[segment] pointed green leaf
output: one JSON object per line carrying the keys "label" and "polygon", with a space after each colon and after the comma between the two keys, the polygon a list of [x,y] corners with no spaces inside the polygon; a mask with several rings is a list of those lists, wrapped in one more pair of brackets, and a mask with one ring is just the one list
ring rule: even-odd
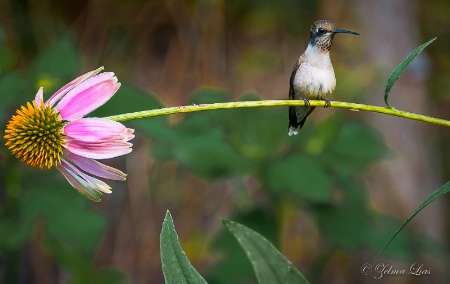
{"label": "pointed green leaf", "polygon": [[395,67],[390,76],[387,82],[384,97],[385,102],[388,108],[392,108],[392,107],[389,103],[389,98],[390,92],[392,88],[395,83],[399,78],[403,72],[416,57],[430,44],[436,39],[436,37],[421,45],[417,48],[402,61],[399,65]]}
{"label": "pointed green leaf", "polygon": [[175,284],[184,283],[207,283],[203,277],[197,272],[190,262],[180,245],[178,239],[170,212],[167,211],[162,227],[160,238],[160,244],[162,268],[166,284],[177,283]]}
{"label": "pointed green leaf", "polygon": [[269,241],[258,233],[238,223],[224,219],[222,221],[224,224],[237,240],[247,255],[253,267],[259,283],[268,283],[272,284],[281,283],[309,283],[306,279],[285,256],[280,253]]}
{"label": "pointed green leaf", "polygon": [[379,254],[375,262],[379,259],[382,254],[392,241],[407,224],[424,208],[429,204],[441,196],[449,192],[450,192],[450,181],[449,181],[434,192],[421,204],[415,209],[415,210],[405,221],[397,230],[394,234],[385,245]]}

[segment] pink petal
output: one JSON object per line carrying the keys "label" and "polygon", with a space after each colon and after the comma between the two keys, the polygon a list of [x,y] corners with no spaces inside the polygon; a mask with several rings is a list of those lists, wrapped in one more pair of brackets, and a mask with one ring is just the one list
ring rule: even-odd
{"label": "pink petal", "polygon": [[75,154],[86,158],[97,159],[107,159],[127,154],[131,152],[132,144],[128,142],[122,141],[113,141],[94,143],[87,143],[79,141],[73,140],[69,140],[66,144],[66,149],[71,152]]}
{"label": "pink petal", "polygon": [[[64,134],[68,137],[72,139],[84,142],[99,142],[109,140],[127,141],[134,138],[130,136],[129,129],[122,124],[111,120],[99,118],[83,118],[68,123],[64,128]],[[131,132],[133,131],[131,128]]]}
{"label": "pink petal", "polygon": [[59,102],[56,107],[56,108],[60,113],[63,120],[71,120],[79,118],[93,111],[110,99],[120,87],[120,83],[117,82],[117,79],[112,72],[105,72],[90,78],[76,86],[65,95]]}
{"label": "pink petal", "polygon": [[71,165],[67,163],[66,164],[63,163],[57,166],[57,168],[64,176],[69,183],[82,195],[92,200],[97,202],[101,201],[100,197],[103,192],[110,193],[109,186],[102,182],[103,181],[96,180],[84,174],[81,176],[77,174],[74,170],[75,169],[72,165],[73,168],[70,167]]}
{"label": "pink petal", "polygon": [[34,102],[35,101],[38,107],[42,107],[43,101],[43,87],[40,87],[35,97],[35,98]]}
{"label": "pink petal", "polygon": [[61,164],[57,166],[58,170],[63,174],[71,185],[78,190],[81,194],[86,196],[91,199],[96,201],[100,201],[100,198],[101,192],[107,193],[111,193],[111,187],[104,182],[88,175],[82,172],[74,166],[66,161],[67,160],[62,159]]}
{"label": "pink petal", "polygon": [[101,72],[104,68],[105,67],[101,67],[97,69],[86,73],[80,76],[64,86],[55,93],[49,99],[46,103],[48,105],[52,106],[58,101],[69,91],[82,82],[95,75]]}
{"label": "pink petal", "polygon": [[73,172],[72,171],[65,168],[58,164],[57,168],[63,175],[72,187],[73,187],[82,195],[89,199],[97,202],[101,201],[100,197],[101,193],[92,188],[89,184],[78,176]]}
{"label": "pink petal", "polygon": [[74,163],[77,167],[86,172],[96,176],[108,179],[125,181],[127,175],[121,171],[112,167],[105,165],[94,160],[86,158],[67,152],[66,155],[69,160]]}

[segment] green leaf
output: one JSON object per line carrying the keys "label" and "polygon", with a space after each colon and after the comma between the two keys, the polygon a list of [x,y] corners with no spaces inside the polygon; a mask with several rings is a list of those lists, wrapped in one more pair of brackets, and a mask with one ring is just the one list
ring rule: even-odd
{"label": "green leaf", "polygon": [[374,129],[365,123],[357,122],[347,122],[342,125],[334,139],[333,143],[324,149],[324,159],[328,165],[332,165],[338,172],[347,174],[350,173],[365,171],[373,162],[379,160],[386,152],[382,136]]}
{"label": "green leaf", "polygon": [[423,209],[429,204],[441,196],[449,192],[450,192],[450,181],[449,181],[434,192],[421,204],[417,207],[414,211],[404,222],[397,230],[394,234],[389,240],[383,248],[379,254],[375,262],[379,259],[382,254],[392,241],[407,224]]}
{"label": "green leaf", "polygon": [[75,43],[68,38],[64,38],[54,43],[44,50],[32,63],[30,67],[31,70],[38,75],[38,78],[44,74],[51,77],[53,76],[60,77],[71,77],[78,72],[80,64],[80,56],[76,50]]}
{"label": "green leaf", "polygon": [[402,61],[399,65],[395,67],[390,76],[387,82],[384,97],[385,102],[388,108],[392,108],[392,107],[389,103],[389,98],[390,92],[392,88],[395,83],[399,78],[404,71],[415,58],[430,44],[436,39],[436,37],[421,45],[417,48]]}
{"label": "green leaf", "polygon": [[328,202],[330,199],[330,191],[332,186],[332,182],[329,175],[318,161],[303,155],[297,154],[291,154],[284,159],[272,161],[267,165],[267,169],[263,173],[261,177],[268,189],[274,192],[280,192],[287,191],[303,198],[308,198],[314,201],[321,202]]}
{"label": "green leaf", "polygon": [[[212,250],[222,257],[208,270],[208,282],[219,284],[232,283],[256,283],[256,277],[252,265],[248,260],[245,253],[242,248],[233,236],[229,232],[227,228],[223,226],[212,244]],[[236,214],[233,214],[233,220],[253,229],[266,237],[269,241],[273,242],[279,234],[280,227],[277,226],[273,210],[268,210],[262,206],[255,206],[245,210],[237,210]],[[241,197],[237,197],[235,203],[242,203]]]}
{"label": "green leaf", "polygon": [[170,212],[167,211],[162,227],[160,238],[160,244],[162,268],[166,283],[207,283],[203,277],[199,274],[191,264],[178,241],[178,237],[176,232]]}
{"label": "green leaf", "polygon": [[238,223],[224,219],[222,222],[234,236],[243,248],[253,266],[256,275],[259,283],[309,283],[306,279],[285,256],[280,253],[268,240],[256,232]]}

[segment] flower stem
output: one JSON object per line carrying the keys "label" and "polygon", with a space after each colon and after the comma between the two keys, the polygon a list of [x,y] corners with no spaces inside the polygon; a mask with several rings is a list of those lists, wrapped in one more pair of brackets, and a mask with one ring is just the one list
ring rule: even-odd
{"label": "flower stem", "polygon": [[[246,108],[261,107],[290,106],[304,106],[305,102],[302,100],[264,100],[262,101],[250,101],[234,102],[220,103],[193,105],[163,108],[130,113],[106,117],[104,118],[120,122],[151,117],[157,116],[210,110],[221,109]],[[450,127],[450,121],[395,109],[377,106],[353,103],[335,101],[331,101],[330,107],[343,108],[349,109],[355,111],[364,111],[381,113],[434,124]],[[310,106],[325,107],[325,101],[319,100],[309,100]]]}

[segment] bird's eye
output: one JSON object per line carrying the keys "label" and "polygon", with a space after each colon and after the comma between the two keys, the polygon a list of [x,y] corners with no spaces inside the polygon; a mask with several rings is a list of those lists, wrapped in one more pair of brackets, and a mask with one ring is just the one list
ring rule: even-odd
{"label": "bird's eye", "polygon": [[317,30],[320,34],[324,34],[326,31],[322,28],[318,28],[318,30]]}

